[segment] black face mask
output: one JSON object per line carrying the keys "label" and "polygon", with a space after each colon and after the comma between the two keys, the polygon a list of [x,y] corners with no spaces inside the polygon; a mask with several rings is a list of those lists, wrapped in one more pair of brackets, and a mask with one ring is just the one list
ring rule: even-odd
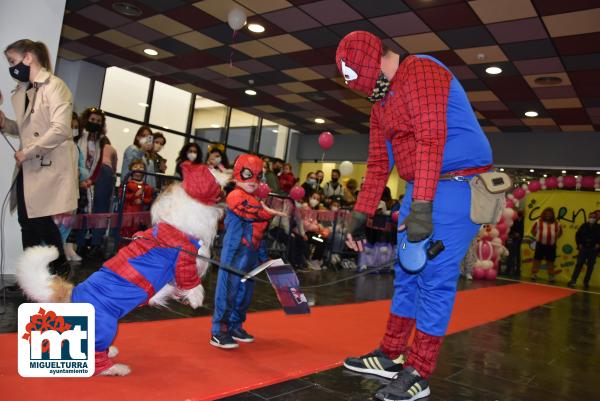
{"label": "black face mask", "polygon": [[9,72],[11,76],[12,77],[17,80],[21,82],[28,82],[30,77],[30,67],[26,65],[21,61],[20,63],[12,67],[9,67]]}
{"label": "black face mask", "polygon": [[281,170],[281,168],[277,167],[278,168],[273,168],[273,172],[276,174],[279,174]]}
{"label": "black face mask", "polygon": [[85,128],[89,133],[98,133],[100,132],[102,128],[102,124],[95,123],[87,121]]}
{"label": "black face mask", "polygon": [[331,181],[334,183],[337,183],[339,180],[339,178],[337,177],[332,177]]}

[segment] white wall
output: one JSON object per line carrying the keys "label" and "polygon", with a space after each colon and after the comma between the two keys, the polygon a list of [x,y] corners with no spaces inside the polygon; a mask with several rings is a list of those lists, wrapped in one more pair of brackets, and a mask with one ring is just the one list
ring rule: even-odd
{"label": "white wall", "polygon": [[[1,50],[14,41],[25,38],[38,41],[43,41],[49,49],[52,63],[55,64],[66,0],[29,0],[25,1],[0,1],[0,44]],[[14,275],[16,258],[22,253],[20,230],[16,215],[7,216],[4,228],[5,238],[5,273]],[[13,163],[13,151],[8,146],[3,139],[0,139],[0,161],[2,165],[0,169],[0,193],[2,200],[11,186]],[[10,93],[15,87],[15,82],[8,73],[8,65],[4,57],[0,57],[0,90],[4,96],[4,103],[0,108],[9,118],[14,118],[14,113],[10,100]],[[18,147],[18,142],[13,140],[14,145]]]}
{"label": "white wall", "polygon": [[74,110],[79,114],[88,107],[99,107],[100,103],[105,73],[106,69],[102,67],[83,61],[70,61],[59,57],[56,64],[56,75],[65,81],[73,93],[73,102]]}

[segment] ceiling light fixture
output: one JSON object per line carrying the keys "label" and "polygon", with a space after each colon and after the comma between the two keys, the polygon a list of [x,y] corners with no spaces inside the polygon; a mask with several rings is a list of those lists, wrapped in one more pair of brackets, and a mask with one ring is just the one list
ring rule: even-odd
{"label": "ceiling light fixture", "polygon": [[543,174],[543,177],[546,178],[547,178],[547,174]]}
{"label": "ceiling light fixture", "polygon": [[562,174],[566,174],[568,172],[566,170],[562,170],[561,172]]}
{"label": "ceiling light fixture", "polygon": [[256,91],[251,89],[247,89],[246,91],[245,89],[245,94],[249,95],[250,96],[254,96],[258,93]]}
{"label": "ceiling light fixture", "polygon": [[265,30],[264,26],[254,23],[252,23],[248,25],[248,30],[255,33],[263,33]]}
{"label": "ceiling light fixture", "polygon": [[503,70],[499,67],[495,66],[491,66],[491,67],[486,68],[485,72],[491,75],[495,75],[500,74]]}
{"label": "ceiling light fixture", "polygon": [[534,82],[539,85],[547,86],[558,85],[562,83],[562,79],[560,77],[554,76],[542,76],[534,79]]}
{"label": "ceiling light fixture", "polygon": [[599,175],[600,175],[600,171],[597,171],[596,174]]}
{"label": "ceiling light fixture", "polygon": [[524,113],[526,117],[537,117],[539,115],[538,112],[534,111],[528,111]]}
{"label": "ceiling light fixture", "polygon": [[143,14],[142,10],[138,7],[130,3],[126,2],[116,2],[112,4],[112,9],[118,13],[130,17],[138,17]]}
{"label": "ceiling light fixture", "polygon": [[536,171],[533,169],[528,170],[532,173]]}
{"label": "ceiling light fixture", "polygon": [[144,49],[144,53],[151,56],[156,56],[158,55],[158,51],[154,49],[148,48],[146,49]]}
{"label": "ceiling light fixture", "polygon": [[325,120],[322,118],[315,118],[314,121],[316,123],[321,124],[325,123]]}
{"label": "ceiling light fixture", "polygon": [[498,169],[502,172],[503,172],[506,170],[503,168]]}

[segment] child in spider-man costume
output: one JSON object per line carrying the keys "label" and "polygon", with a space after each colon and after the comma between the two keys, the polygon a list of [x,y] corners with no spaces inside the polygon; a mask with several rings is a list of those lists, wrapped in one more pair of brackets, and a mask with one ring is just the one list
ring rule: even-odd
{"label": "child in spider-man costume", "polygon": [[[408,182],[398,221],[410,241],[419,242],[433,235],[433,239],[442,241],[446,249],[434,259],[428,260],[425,269],[417,274],[409,274],[398,265],[395,269],[394,294],[386,332],[378,349],[366,355],[345,360],[345,368],[395,379],[390,384],[376,393],[376,398],[383,400],[415,400],[430,395],[428,380],[434,369],[448,324],[454,302],[460,263],[479,227],[470,220],[470,188],[467,179],[475,174],[489,171],[492,163],[491,148],[477,121],[464,90],[448,68],[431,56],[411,55],[404,57],[384,48],[380,39],[368,32],[356,31],[344,37],[337,48],[336,63],[350,88],[365,93],[373,104],[370,123],[370,139],[366,178],[354,209],[347,242],[349,247],[359,251],[363,245],[365,222],[375,211],[390,172],[395,163],[400,176]],[[407,342],[414,331],[412,347]]]}
{"label": "child in spider-man costume", "polygon": [[[220,261],[225,265],[247,272],[253,269],[268,259],[263,237],[271,218],[276,215],[283,216],[286,214],[270,209],[254,195],[261,181],[263,165],[263,161],[257,156],[246,154],[238,157],[234,165],[233,176],[237,186],[226,197],[227,209],[225,220],[225,233]],[[237,341],[249,343],[254,341],[254,337],[242,328],[252,297],[254,284],[252,280],[241,282],[242,277],[220,268],[217,280],[214,311],[212,321],[212,335],[209,344],[224,349],[230,349],[239,347]]]}

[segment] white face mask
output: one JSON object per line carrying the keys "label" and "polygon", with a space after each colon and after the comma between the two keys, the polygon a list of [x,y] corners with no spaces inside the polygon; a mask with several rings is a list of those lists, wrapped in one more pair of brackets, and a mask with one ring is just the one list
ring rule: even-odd
{"label": "white face mask", "polygon": [[319,200],[313,198],[312,197],[309,201],[311,207],[313,207],[313,208],[319,205]]}
{"label": "white face mask", "polygon": [[331,209],[332,212],[335,212],[339,210],[339,208],[335,206],[332,206]]}
{"label": "white face mask", "polygon": [[221,164],[222,160],[222,158],[221,157],[218,157],[214,158],[214,163],[217,165]]}
{"label": "white face mask", "polygon": [[79,134],[79,130],[77,128],[73,128],[72,131],[73,138],[76,138]]}
{"label": "white face mask", "polygon": [[188,152],[187,155],[187,159],[190,161],[195,161],[197,158],[197,153],[193,152]]}

